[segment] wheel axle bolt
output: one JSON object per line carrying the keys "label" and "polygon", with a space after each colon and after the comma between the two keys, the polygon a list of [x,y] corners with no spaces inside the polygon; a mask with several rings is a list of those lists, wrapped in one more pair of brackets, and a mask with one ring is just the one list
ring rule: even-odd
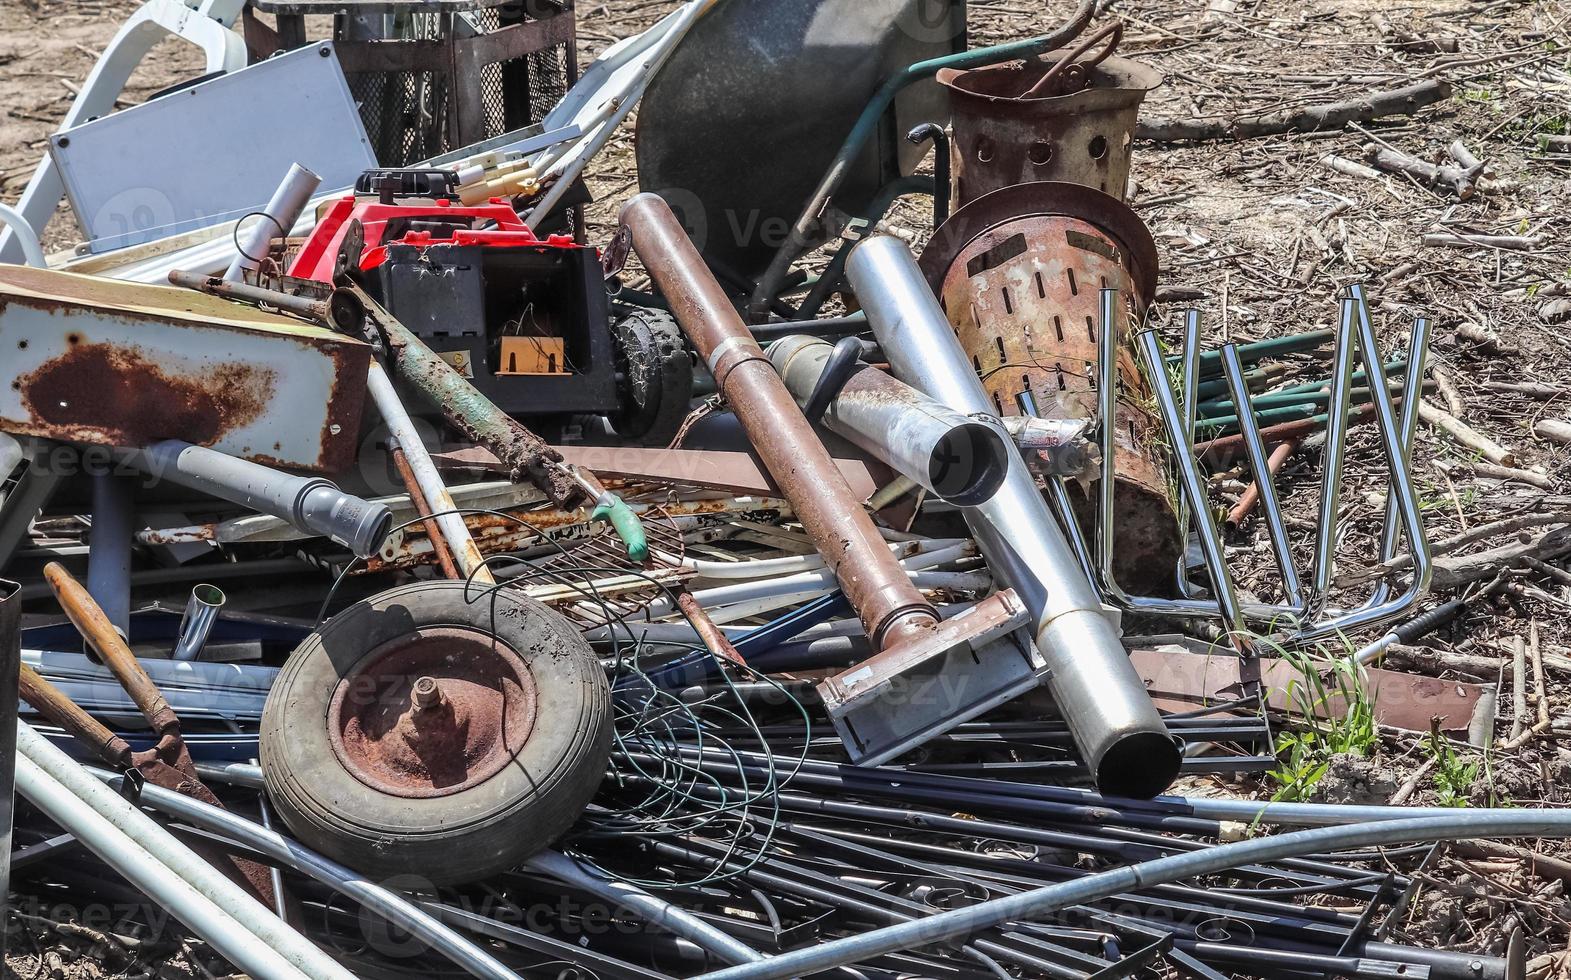
{"label": "wheel axle bolt", "polygon": [[416,680],[411,689],[411,702],[415,708],[423,710],[432,708],[442,704],[442,694],[434,678],[426,676]]}

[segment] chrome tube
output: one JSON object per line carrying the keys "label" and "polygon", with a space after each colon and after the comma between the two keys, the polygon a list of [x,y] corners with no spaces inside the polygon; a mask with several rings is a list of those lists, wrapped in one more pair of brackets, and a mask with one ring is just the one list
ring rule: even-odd
{"label": "chrome tube", "polygon": [[216,586],[203,583],[194,587],[183,614],[176,645],[171,655],[174,660],[186,661],[198,659],[226,601],[225,593]]}
{"label": "chrome tube", "polygon": [[761,963],[741,965],[702,975],[695,980],[784,980],[866,960],[894,952],[941,943],[1009,923],[1031,921],[1069,907],[1099,901],[1119,893],[1208,875],[1239,867],[1314,854],[1400,843],[1463,839],[1474,837],[1571,837],[1571,810],[1537,809],[1460,809],[1441,815],[1325,827],[1229,843],[1129,865],[944,912],[774,956]]}
{"label": "chrome tube", "polygon": [[[1236,345],[1229,343],[1221,348],[1224,373],[1234,404],[1241,407],[1238,413],[1239,423],[1252,473],[1258,488],[1260,505],[1267,523],[1269,537],[1282,579],[1282,588],[1287,602],[1304,613],[1308,607],[1293,560],[1289,538],[1269,464],[1269,456],[1254,412],[1250,407],[1250,394],[1244,374],[1244,367]],[[1186,419],[1186,438],[1192,438],[1192,417]]]}
{"label": "chrome tube", "polygon": [[1387,560],[1396,554],[1396,534],[1407,537],[1414,562],[1408,587],[1400,597],[1389,598],[1389,590],[1376,590],[1369,601],[1354,610],[1342,612],[1290,637],[1295,642],[1308,642],[1392,619],[1413,606],[1427,591],[1433,571],[1432,558],[1422,518],[1421,506],[1413,483],[1410,459],[1412,433],[1416,427],[1418,401],[1421,396],[1422,373],[1428,350],[1430,323],[1422,317],[1415,320],[1410,337],[1410,354],[1401,417],[1397,416],[1361,288],[1354,287],[1352,298],[1356,313],[1359,344],[1369,380],[1382,444],[1388,458],[1390,472],[1387,500],[1388,516],[1392,507],[1401,522],[1388,521],[1383,533],[1381,557]]}
{"label": "chrome tube", "polygon": [[[1198,389],[1200,382],[1200,315],[1198,309],[1185,310],[1182,365],[1184,437],[1192,442],[1195,437],[1199,402]],[[1195,588],[1188,576],[1188,539],[1191,528],[1190,516],[1186,499],[1180,494],[1176,509],[1177,524],[1181,532],[1185,546],[1180,553],[1176,571],[1176,578],[1179,594],[1185,598],[1196,599]]]}
{"label": "chrome tube", "polygon": [[1103,288],[1099,294],[1098,354],[1097,375],[1097,420],[1100,436],[1101,467],[1097,487],[1097,566],[1100,579],[1109,595],[1123,595],[1114,575],[1116,484],[1118,360],[1117,290]]}
{"label": "chrome tube", "polygon": [[1222,538],[1209,504],[1207,484],[1194,455],[1192,442],[1184,438],[1181,412],[1168,377],[1158,337],[1150,330],[1141,333],[1137,338],[1147,369],[1159,412],[1170,433],[1176,434],[1174,452],[1181,491],[1187,498],[1212,582],[1212,589],[1225,624],[1236,644],[1241,640],[1244,623],[1244,612],[1239,602],[1226,562]]}
{"label": "chrome tube", "polygon": [[1336,535],[1343,466],[1348,433],[1351,382],[1355,353],[1356,303],[1350,298],[1342,299],[1335,351],[1334,369],[1331,379],[1323,461],[1322,488],[1312,567],[1312,587],[1311,612],[1316,614],[1324,608],[1334,575]]}
{"label": "chrome tube", "polygon": [[[975,506],[996,493],[1007,472],[1011,446],[998,430],[947,407],[874,367],[859,367],[831,402],[821,420],[825,426],[944,500],[963,506]],[[774,342],[766,352],[794,399],[804,408],[818,385],[834,347],[815,337],[793,335]]]}
{"label": "chrome tube", "polygon": [[[1177,774],[1181,756],[1104,611],[1100,598],[1046,504],[1024,460],[1013,448],[1001,490],[984,504],[963,510],[968,524],[995,575],[1014,589],[1031,613],[1036,646],[1052,669],[1046,684],[1099,788],[1118,795],[1151,797],[1166,787]],[[905,243],[887,236],[872,236],[851,250],[846,272],[896,376],[945,405],[1004,431],[980,382]]]}
{"label": "chrome tube", "polygon": [[405,409],[391,381],[380,364],[373,360],[368,373],[368,390],[391,435],[403,451],[420,489],[431,509],[438,526],[462,573],[473,581],[485,585],[495,585],[495,579],[476,545],[458,508],[429,455],[412,420]]}

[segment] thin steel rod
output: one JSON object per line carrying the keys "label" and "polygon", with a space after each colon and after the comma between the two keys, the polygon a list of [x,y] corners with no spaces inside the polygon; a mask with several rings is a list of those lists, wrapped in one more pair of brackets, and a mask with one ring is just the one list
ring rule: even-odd
{"label": "thin steel rod", "polygon": [[1349,420],[1351,379],[1355,355],[1356,303],[1347,297],[1341,303],[1327,417],[1320,506],[1312,565],[1312,612],[1316,614],[1325,606],[1333,579],[1341,487]]}
{"label": "thin steel rod", "polygon": [[608,902],[632,912],[645,920],[694,943],[720,959],[733,963],[761,962],[767,958],[763,954],[684,909],[628,884],[611,879],[558,852],[546,851],[534,855],[525,862],[526,868],[589,892]]}
{"label": "thin steel rod", "polygon": [[[1252,413],[1244,412],[1240,417],[1248,459],[1254,476],[1261,507],[1267,523],[1269,537],[1282,580],[1282,589],[1288,603],[1306,612],[1307,604],[1293,559],[1287,530],[1276,489],[1267,451],[1257,422]],[[1241,404],[1247,404],[1248,395],[1243,363],[1236,345],[1228,343],[1221,348],[1224,373],[1234,398]]]}
{"label": "thin steel rod", "polygon": [[[1200,351],[1199,310],[1191,309],[1185,312],[1184,325],[1183,352],[1181,356],[1182,376],[1182,404],[1185,436],[1192,444],[1196,437],[1196,427],[1200,401],[1199,394],[1202,355]],[[1192,599],[1197,598],[1195,587],[1188,577],[1188,555],[1187,540],[1192,525],[1186,498],[1180,493],[1176,509],[1177,525],[1184,537],[1185,547],[1181,550],[1177,560],[1176,579],[1180,595]]]}
{"label": "thin steel rod", "polygon": [[1181,490],[1187,497],[1212,583],[1212,588],[1225,625],[1236,646],[1243,642],[1244,616],[1227,566],[1221,535],[1209,505],[1206,482],[1189,441],[1183,438],[1181,414],[1168,377],[1158,338],[1154,332],[1147,330],[1136,338],[1144,357],[1158,408],[1169,431],[1176,434],[1174,450]]}

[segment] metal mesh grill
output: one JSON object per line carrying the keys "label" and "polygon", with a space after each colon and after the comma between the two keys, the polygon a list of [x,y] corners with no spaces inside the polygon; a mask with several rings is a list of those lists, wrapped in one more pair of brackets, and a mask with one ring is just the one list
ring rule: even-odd
{"label": "metal mesh grill", "polygon": [[[380,165],[399,168],[460,148],[453,135],[458,128],[452,118],[451,78],[446,72],[422,71],[349,73],[348,81]],[[540,122],[561,100],[569,87],[566,44],[558,44],[514,58],[482,66],[479,77],[458,79],[455,84],[479,86],[483,111],[483,132],[471,135],[470,143]],[[411,14],[407,36],[424,40],[441,39],[441,21],[436,14]],[[483,9],[467,13],[471,26],[483,33],[496,32],[502,25],[497,10]]]}

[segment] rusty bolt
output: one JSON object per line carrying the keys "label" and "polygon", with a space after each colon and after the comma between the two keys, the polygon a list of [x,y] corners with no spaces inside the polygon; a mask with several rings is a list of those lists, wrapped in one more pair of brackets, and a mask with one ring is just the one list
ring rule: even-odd
{"label": "rusty bolt", "polygon": [[416,709],[425,710],[436,707],[442,703],[442,694],[434,678],[425,675],[415,681],[411,689],[411,702]]}

